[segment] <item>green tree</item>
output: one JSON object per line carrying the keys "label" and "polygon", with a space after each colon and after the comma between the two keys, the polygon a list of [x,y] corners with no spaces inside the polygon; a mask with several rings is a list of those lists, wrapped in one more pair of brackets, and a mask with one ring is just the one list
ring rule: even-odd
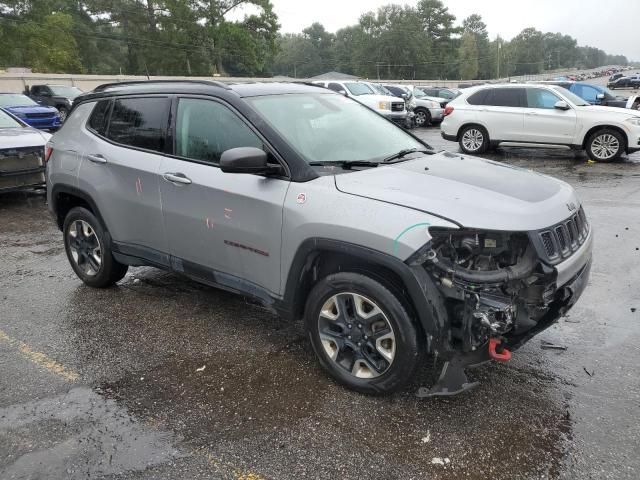
{"label": "green tree", "polygon": [[[482,20],[481,16],[477,14],[473,14],[463,20],[463,30],[464,34],[469,34],[474,37],[478,55],[478,74],[473,78],[489,79],[494,77],[496,73],[496,52],[493,51],[489,38],[486,25]],[[462,59],[460,59],[460,70],[463,66]],[[461,40],[464,42],[464,35]]]}
{"label": "green tree", "polygon": [[478,49],[475,35],[469,32],[465,32],[462,37],[461,44],[459,51],[459,58],[460,64],[459,68],[461,79],[468,80],[476,79],[479,71],[478,62]]}
{"label": "green tree", "polygon": [[429,62],[419,73],[427,78],[451,78],[457,75],[457,64],[455,60],[459,41],[453,36],[460,33],[461,29],[454,26],[455,16],[451,14],[441,0],[420,0],[417,5],[417,13],[421,23],[424,34],[424,46],[429,57]]}

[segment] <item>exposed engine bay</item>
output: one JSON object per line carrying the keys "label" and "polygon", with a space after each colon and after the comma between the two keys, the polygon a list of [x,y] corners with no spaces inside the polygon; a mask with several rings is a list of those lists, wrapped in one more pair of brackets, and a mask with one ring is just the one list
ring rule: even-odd
{"label": "exposed engine bay", "polygon": [[431,231],[433,237],[430,247],[423,255],[424,266],[434,279],[445,299],[445,303],[450,322],[450,335],[449,342],[455,351],[470,352],[487,344],[491,338],[500,338],[508,342],[504,335],[525,331],[533,327],[546,311],[555,294],[555,277],[554,270],[542,263],[531,244],[527,233],[435,229]]}

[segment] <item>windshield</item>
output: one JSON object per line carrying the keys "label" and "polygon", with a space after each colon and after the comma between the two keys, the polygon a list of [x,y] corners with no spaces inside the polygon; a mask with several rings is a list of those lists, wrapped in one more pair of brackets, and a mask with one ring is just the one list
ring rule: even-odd
{"label": "windshield", "polygon": [[70,86],[49,86],[50,89],[55,96],[61,96],[73,99],[83,93],[79,88]]}
{"label": "windshield", "polygon": [[417,87],[416,86],[413,90],[413,95],[417,98],[421,98],[427,96],[427,95],[424,91]]}
{"label": "windshield", "polygon": [[569,100],[573,105],[578,106],[588,106],[591,104],[584,100],[573,93],[567,90],[562,87],[556,86],[550,87]]}
{"label": "windshield", "polygon": [[38,104],[27,96],[19,94],[0,94],[0,106],[5,106],[9,107],[16,106],[37,106]]}
{"label": "windshield", "polygon": [[23,127],[23,125],[18,122],[5,112],[1,110],[0,111],[0,128],[14,128]]}
{"label": "windshield", "polygon": [[367,85],[363,83],[346,83],[344,84],[351,94],[355,96],[374,94],[373,90]]}
{"label": "windshield", "polygon": [[381,85],[377,84],[370,84],[369,86],[377,93],[383,95],[387,95],[392,96],[392,95],[386,88]]}
{"label": "windshield", "polygon": [[341,95],[311,93],[305,94],[262,96],[246,99],[271,126],[294,147],[307,162],[379,161],[404,149],[425,149],[425,145],[366,107]]}

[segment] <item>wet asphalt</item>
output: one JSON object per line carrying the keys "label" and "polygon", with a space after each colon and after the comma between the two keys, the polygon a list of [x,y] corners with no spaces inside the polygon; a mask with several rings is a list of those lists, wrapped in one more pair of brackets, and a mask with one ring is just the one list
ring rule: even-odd
{"label": "wet asphalt", "polygon": [[[576,188],[595,230],[595,257],[589,286],[571,314],[523,347],[508,364],[486,364],[470,374],[482,383],[477,389],[454,398],[418,399],[412,393],[419,385],[433,381],[436,373],[429,363],[411,388],[386,399],[363,396],[336,385],[319,369],[299,323],[288,323],[244,299],[153,268],[131,268],[127,277],[114,288],[96,291],[81,284],[68,265],[60,233],[46,212],[43,196],[33,193],[0,195],[0,479],[263,479],[335,478],[418,479],[547,479],[636,479],[640,477],[640,222],[640,153],[611,164],[593,164],[582,154],[566,151],[504,148],[486,157],[562,178]],[[457,145],[441,139],[437,128],[416,131],[435,147],[458,151]],[[541,341],[564,346],[566,350],[542,350]]]}

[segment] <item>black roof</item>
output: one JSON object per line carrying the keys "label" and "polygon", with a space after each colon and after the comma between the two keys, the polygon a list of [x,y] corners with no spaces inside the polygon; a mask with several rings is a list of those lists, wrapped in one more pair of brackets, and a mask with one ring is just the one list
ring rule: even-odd
{"label": "black roof", "polygon": [[276,95],[315,92],[334,93],[319,86],[302,83],[282,82],[267,82],[225,83],[217,81],[199,80],[150,80],[146,81],[123,82],[104,84],[97,87],[93,90],[78,98],[77,101],[100,97],[127,94],[138,94],[161,93],[173,94],[178,93],[205,94],[216,94],[233,95],[237,97],[249,97],[267,95]]}

